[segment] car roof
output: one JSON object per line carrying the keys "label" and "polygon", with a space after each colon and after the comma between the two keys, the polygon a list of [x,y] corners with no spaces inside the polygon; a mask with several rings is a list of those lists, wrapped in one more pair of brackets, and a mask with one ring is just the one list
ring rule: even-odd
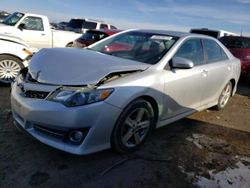
{"label": "car roof", "polygon": [[151,30],[145,29],[136,29],[133,31],[138,31],[147,33],[151,33],[164,35],[168,35],[178,37],[183,37],[191,35],[196,35],[198,34],[193,34],[186,32],[173,31],[163,30],[153,30],[149,29]]}
{"label": "car roof", "polygon": [[112,35],[122,31],[124,30],[114,29],[92,29],[87,31],[88,32],[93,32],[91,31],[96,32],[104,33],[108,35]]}
{"label": "car roof", "polygon": [[219,39],[225,38],[229,38],[240,39],[250,39],[250,37],[242,36],[224,36]]}

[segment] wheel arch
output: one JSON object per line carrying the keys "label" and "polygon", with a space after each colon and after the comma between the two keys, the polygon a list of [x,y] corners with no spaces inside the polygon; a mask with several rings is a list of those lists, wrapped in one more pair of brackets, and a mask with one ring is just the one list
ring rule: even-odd
{"label": "wheel arch", "polygon": [[230,81],[232,85],[232,91],[231,96],[233,96],[236,91],[235,90],[236,85],[236,81],[233,77],[231,80],[230,78]]}
{"label": "wheel arch", "polygon": [[159,110],[157,101],[152,97],[150,96],[145,95],[137,98],[138,100],[140,98],[146,100],[147,101],[151,104],[154,111],[155,117],[154,115],[155,121],[155,126],[157,122],[159,117]]}
{"label": "wheel arch", "polygon": [[16,55],[7,53],[2,53],[1,55],[0,53],[0,57],[5,55],[10,56],[11,56],[18,59],[19,59],[22,63],[23,59]]}
{"label": "wheel arch", "polygon": [[72,47],[73,43],[73,41],[69,42],[68,42],[65,47]]}

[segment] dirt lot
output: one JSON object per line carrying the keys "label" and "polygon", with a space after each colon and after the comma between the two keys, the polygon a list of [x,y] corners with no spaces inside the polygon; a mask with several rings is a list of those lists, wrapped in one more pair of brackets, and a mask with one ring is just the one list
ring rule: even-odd
{"label": "dirt lot", "polygon": [[164,187],[250,187],[250,92],[250,84],[241,82],[237,94],[230,101],[227,107],[222,111],[209,110],[201,112],[160,129],[156,130],[143,147],[138,151],[129,155],[119,155],[109,150],[91,155],[87,156],[76,156],[68,154],[46,146],[22,133],[21,133],[14,127],[10,113],[9,94],[9,87],[0,87],[0,187],[95,187]]}

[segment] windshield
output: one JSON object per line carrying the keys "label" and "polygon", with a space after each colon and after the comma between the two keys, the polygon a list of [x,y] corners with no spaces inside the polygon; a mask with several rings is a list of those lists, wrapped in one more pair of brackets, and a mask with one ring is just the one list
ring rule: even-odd
{"label": "windshield", "polygon": [[143,32],[137,31],[130,31],[113,37],[100,43],[93,46],[89,49],[103,53],[123,58],[137,61],[150,64],[155,64],[165,55],[178,39],[178,37],[171,36],[162,34]]}
{"label": "windshield", "polygon": [[24,15],[25,14],[21,13],[16,12],[12,14],[6,18],[3,22],[3,23],[7,25],[14,26]]}
{"label": "windshield", "polygon": [[219,39],[227,48],[250,48],[250,38],[246,38],[242,37],[241,38],[237,37],[223,37]]}

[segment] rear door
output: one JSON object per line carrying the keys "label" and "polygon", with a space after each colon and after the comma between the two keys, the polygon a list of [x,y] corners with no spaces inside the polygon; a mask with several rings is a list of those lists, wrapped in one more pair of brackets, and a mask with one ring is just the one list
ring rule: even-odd
{"label": "rear door", "polygon": [[164,94],[165,92],[164,99],[164,111],[163,115],[162,120],[173,117],[180,114],[196,109],[201,105],[200,101],[205,87],[206,79],[206,75],[203,71],[205,67],[205,61],[204,54],[201,41],[199,38],[192,38],[184,42],[177,51],[174,57],[180,57],[185,58],[190,60],[194,62],[194,67],[190,69],[179,69],[175,68],[170,71],[166,70],[164,74],[165,83]]}
{"label": "rear door", "polygon": [[202,96],[202,105],[207,105],[208,103],[215,102],[218,98],[222,90],[226,84],[229,80],[232,69],[232,65],[229,59],[224,51],[215,40],[209,39],[202,39],[204,47],[205,54],[206,60],[206,64],[207,64],[204,70],[206,73],[207,78],[206,81],[205,86],[206,84],[205,90]]}
{"label": "rear door", "polygon": [[49,45],[49,38],[51,33],[45,32],[45,30],[42,18],[40,17],[30,16],[25,17],[23,20],[20,24],[24,24],[24,26],[23,30],[20,31],[20,35],[19,37],[21,38],[32,47],[41,48],[48,47]]}

